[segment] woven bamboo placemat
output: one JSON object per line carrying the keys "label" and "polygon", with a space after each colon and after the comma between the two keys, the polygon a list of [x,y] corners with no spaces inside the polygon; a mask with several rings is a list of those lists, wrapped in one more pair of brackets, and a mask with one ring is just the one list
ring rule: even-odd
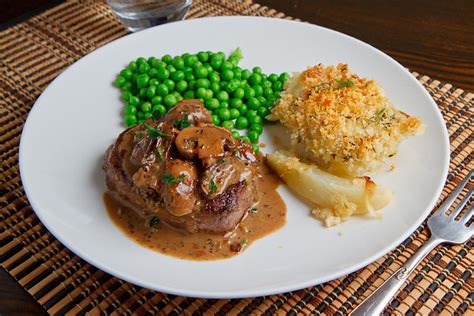
{"label": "woven bamboo placemat", "polygon": [[[49,313],[143,314],[147,311],[153,314],[213,314],[284,313],[347,314],[390,275],[428,239],[428,233],[424,224],[392,252],[365,268],[334,281],[298,291],[277,295],[237,300],[216,300],[196,299],[163,294],[129,284],[99,270],[80,259],[58,242],[39,221],[29,204],[21,185],[18,168],[18,147],[22,128],[28,113],[36,99],[53,79],[76,60],[97,48],[128,33],[104,3],[93,1],[71,1],[60,5],[0,33],[0,62],[1,66],[0,97],[0,155],[2,160],[0,183],[1,196],[0,263]],[[446,315],[474,313],[472,304],[474,299],[472,274],[474,258],[472,240],[464,245],[437,247],[420,265],[386,310],[386,314],[405,315],[421,314]],[[445,119],[451,142],[451,163],[447,183],[439,201],[440,203],[473,166],[473,94],[419,74],[413,73],[435,99]],[[288,18],[283,14],[249,1],[213,0],[195,0],[188,17],[193,18],[220,15],[255,15]]]}

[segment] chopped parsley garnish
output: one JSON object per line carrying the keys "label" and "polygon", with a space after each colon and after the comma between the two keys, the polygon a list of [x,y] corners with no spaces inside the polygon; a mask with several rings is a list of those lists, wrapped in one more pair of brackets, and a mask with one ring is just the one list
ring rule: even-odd
{"label": "chopped parsley garnish", "polygon": [[250,213],[254,214],[258,213],[258,209],[255,207],[254,207],[250,209]]}
{"label": "chopped parsley garnish", "polygon": [[175,121],[174,125],[177,129],[181,130],[187,127],[191,126],[191,124],[188,120],[188,114],[184,115],[182,119]]}
{"label": "chopped parsley garnish", "polygon": [[348,79],[340,79],[342,80],[335,79],[335,81],[337,84],[336,89],[340,89],[345,88],[352,87],[354,86],[354,82]]}
{"label": "chopped parsley garnish", "polygon": [[177,183],[181,182],[185,179],[185,175],[184,174],[180,174],[177,178],[173,177],[174,176],[168,173],[164,173],[160,178],[160,179],[166,186],[170,186]]}
{"label": "chopped parsley garnish", "polygon": [[156,157],[161,160],[165,159],[164,158],[164,156],[163,149],[161,147],[157,147],[156,150]]}
{"label": "chopped parsley garnish", "polygon": [[171,136],[156,128],[154,128],[149,125],[145,123],[144,125],[146,128],[148,132],[149,137],[153,138],[157,138],[163,136]]}
{"label": "chopped parsley garnish", "polygon": [[211,194],[216,192],[218,187],[217,186],[215,182],[214,183],[214,179],[211,179],[209,184],[210,186],[210,192]]}
{"label": "chopped parsley garnish", "polygon": [[225,162],[225,159],[224,158],[220,158],[217,162],[217,163],[221,164]]}
{"label": "chopped parsley garnish", "polygon": [[154,216],[150,219],[149,224],[149,226],[153,228],[153,227],[157,226],[160,222],[160,220],[155,216]]}
{"label": "chopped parsley garnish", "polygon": [[248,240],[244,238],[243,238],[240,243],[241,248],[242,247],[248,243]]}

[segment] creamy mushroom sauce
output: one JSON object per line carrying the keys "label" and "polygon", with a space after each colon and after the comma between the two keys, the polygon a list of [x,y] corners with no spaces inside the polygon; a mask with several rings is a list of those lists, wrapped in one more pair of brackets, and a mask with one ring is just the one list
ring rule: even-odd
{"label": "creamy mushroom sauce", "polygon": [[162,223],[156,218],[144,218],[132,210],[121,205],[111,198],[110,194],[104,193],[104,202],[109,215],[115,224],[129,237],[144,246],[164,254],[184,259],[199,260],[212,260],[229,258],[240,253],[256,240],[276,231],[284,225],[286,220],[286,206],[276,189],[282,181],[263,162],[258,168],[258,204],[248,211],[246,218],[241,222],[235,230],[224,236],[206,233],[188,233],[179,231]]}

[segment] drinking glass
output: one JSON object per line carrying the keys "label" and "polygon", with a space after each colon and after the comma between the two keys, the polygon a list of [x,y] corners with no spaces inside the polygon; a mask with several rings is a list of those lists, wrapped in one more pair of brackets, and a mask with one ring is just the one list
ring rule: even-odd
{"label": "drinking glass", "polygon": [[107,2],[126,27],[133,32],[157,25],[165,23],[184,19],[185,16],[193,0],[107,0]]}

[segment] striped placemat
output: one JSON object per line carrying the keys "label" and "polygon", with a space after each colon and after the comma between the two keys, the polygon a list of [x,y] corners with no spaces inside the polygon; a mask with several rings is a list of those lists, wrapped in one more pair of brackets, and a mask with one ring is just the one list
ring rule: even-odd
{"label": "striped placemat", "polygon": [[[36,99],[51,81],[67,67],[79,58],[99,47],[128,33],[104,3],[95,1],[69,1],[0,33],[0,63],[1,67],[0,94],[0,146],[1,166],[0,189],[1,194],[0,263],[50,314],[73,313],[116,314],[201,314],[296,313],[333,314],[338,315],[347,314],[390,275],[428,239],[428,232],[423,224],[395,250],[363,269],[334,281],[298,291],[277,295],[236,300],[211,300],[180,297],[152,291],[122,281],[86,263],[59,243],[40,222],[29,204],[21,185],[18,168],[18,147],[22,128],[28,113]],[[448,315],[473,313],[473,267],[474,257],[472,240],[464,245],[437,247],[420,265],[386,310],[386,314],[407,315],[430,313]],[[435,99],[445,119],[449,131],[451,144],[451,162],[447,183],[439,201],[440,203],[473,166],[473,94],[422,75],[413,73]],[[283,14],[249,1],[215,0],[195,0],[188,18],[222,15],[254,15],[289,18]]]}

